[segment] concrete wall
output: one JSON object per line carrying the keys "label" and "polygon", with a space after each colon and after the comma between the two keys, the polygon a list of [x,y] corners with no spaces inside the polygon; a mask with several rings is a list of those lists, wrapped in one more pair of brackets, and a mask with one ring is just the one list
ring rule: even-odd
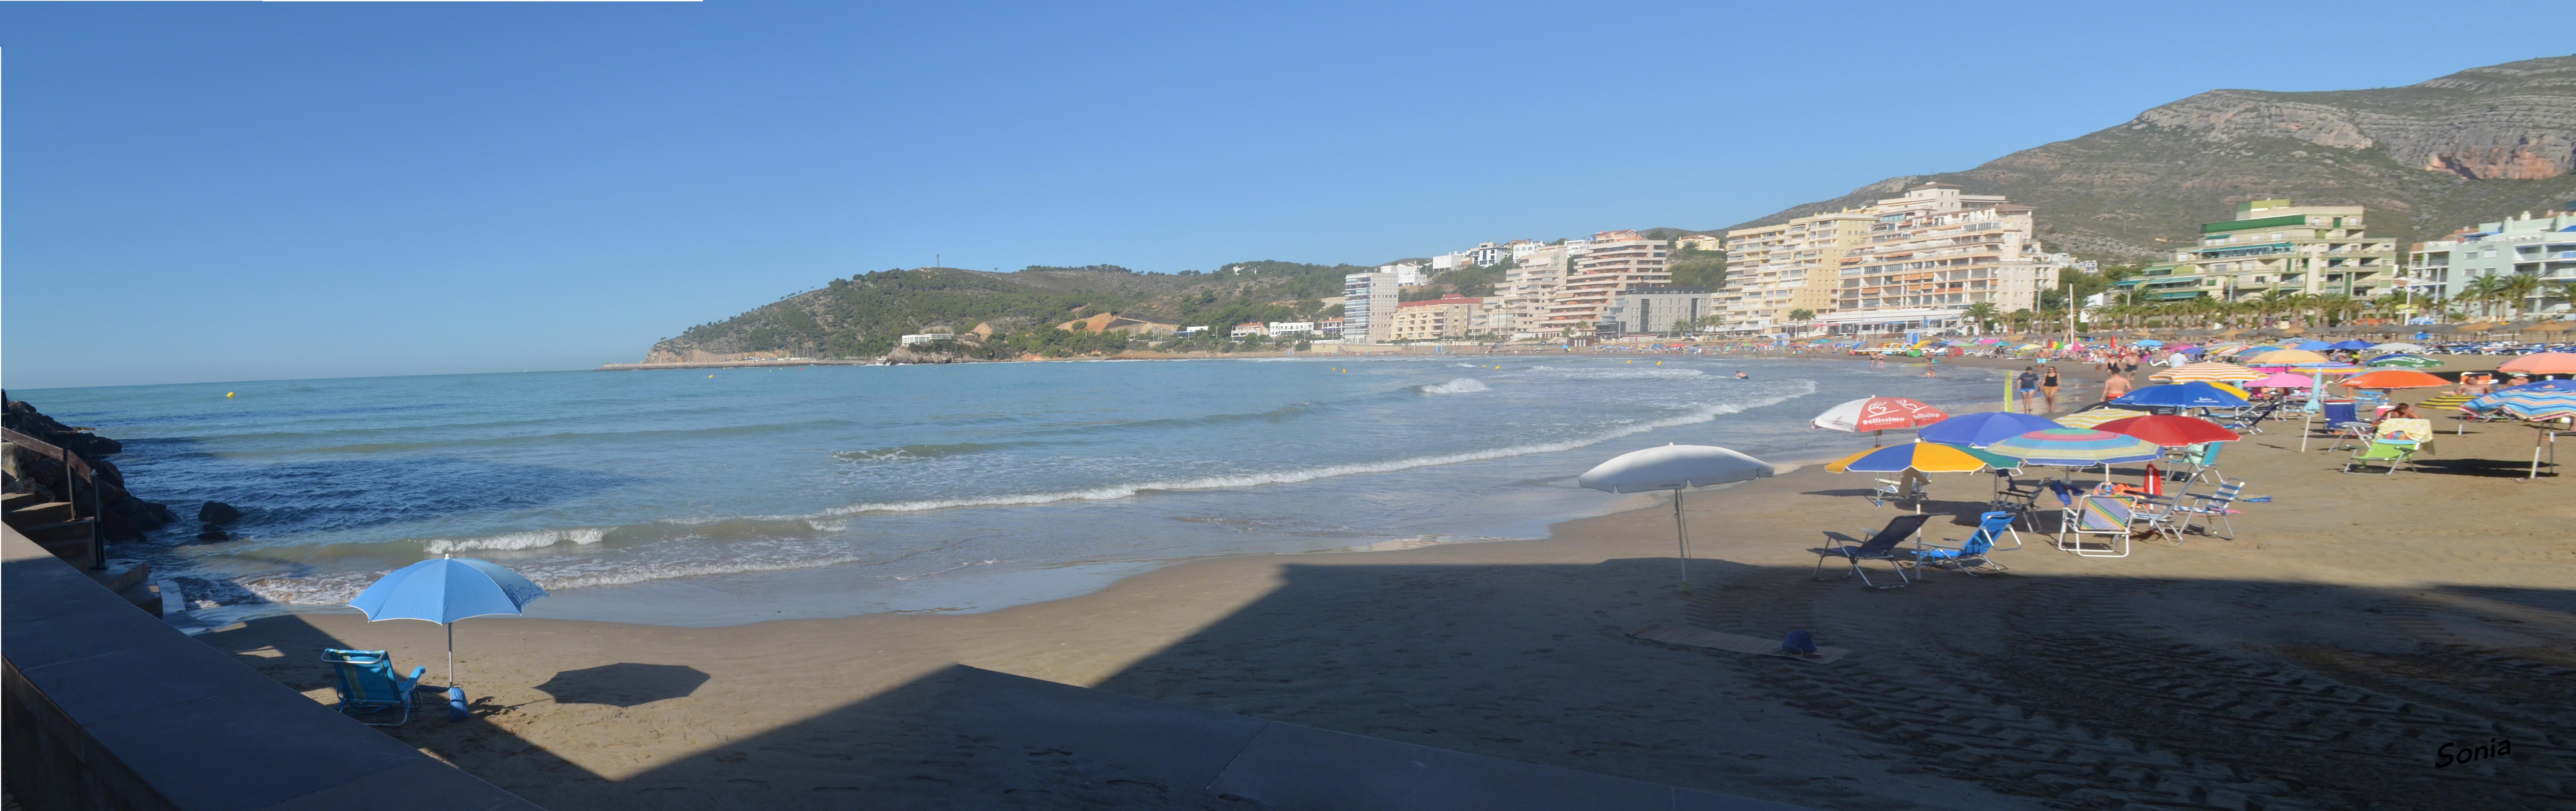
{"label": "concrete wall", "polygon": [[0,654],[6,785],[27,811],[62,809],[233,811],[325,809],[473,809],[534,811],[538,807],[444,764],[283,686],[143,612],[10,529],[0,541]]}

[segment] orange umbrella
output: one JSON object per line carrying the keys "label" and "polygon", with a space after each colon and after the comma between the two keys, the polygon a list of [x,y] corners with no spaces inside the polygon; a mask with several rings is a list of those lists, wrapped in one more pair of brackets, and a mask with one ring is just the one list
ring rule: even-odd
{"label": "orange umbrella", "polygon": [[2409,369],[2380,369],[2354,376],[2344,381],[2341,385],[2352,388],[2389,390],[2407,388],[2440,387],[2452,385],[2450,381],[2433,375]]}
{"label": "orange umbrella", "polygon": [[2545,352],[2524,355],[2499,365],[2497,369],[2504,372],[2534,374],[2576,374],[2576,353],[2554,352]]}

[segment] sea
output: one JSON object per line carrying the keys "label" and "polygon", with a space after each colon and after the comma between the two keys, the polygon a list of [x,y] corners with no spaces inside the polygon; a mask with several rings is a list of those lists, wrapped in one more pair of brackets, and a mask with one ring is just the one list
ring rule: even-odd
{"label": "sea", "polygon": [[1578,488],[1576,475],[1620,453],[1671,443],[1724,445],[1784,465],[1812,463],[1868,447],[1872,438],[1811,428],[1807,420],[1835,403],[1868,395],[1905,396],[1948,407],[1997,399],[1997,371],[1946,366],[1928,378],[1920,365],[1665,354],[1501,356],[1463,354],[518,373],[10,391],[49,414],[125,443],[116,461],[136,494],[192,519],[204,501],[228,502],[244,513],[227,540],[203,542],[189,519],[110,553],[147,560],[212,621],[338,607],[388,570],[440,555],[491,559],[550,590],[529,615],[694,626],[885,612],[971,612],[1080,594],[1152,567],[1207,556],[1375,549],[1545,536],[1550,523],[1659,502]]}

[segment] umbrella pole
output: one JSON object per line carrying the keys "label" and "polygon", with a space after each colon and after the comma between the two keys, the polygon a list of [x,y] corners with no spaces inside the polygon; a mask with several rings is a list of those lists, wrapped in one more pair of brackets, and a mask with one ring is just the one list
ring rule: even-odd
{"label": "umbrella pole", "polygon": [[456,672],[453,651],[453,623],[445,623],[447,641],[447,655],[450,672],[449,685],[451,689],[456,688]]}
{"label": "umbrella pole", "polygon": [[1682,488],[1675,488],[1673,499],[1677,531],[1677,544],[1680,553],[1681,569],[1681,583],[1683,591],[1688,591],[1690,587],[1687,564],[1688,560],[1687,533],[1682,501],[1683,492]]}

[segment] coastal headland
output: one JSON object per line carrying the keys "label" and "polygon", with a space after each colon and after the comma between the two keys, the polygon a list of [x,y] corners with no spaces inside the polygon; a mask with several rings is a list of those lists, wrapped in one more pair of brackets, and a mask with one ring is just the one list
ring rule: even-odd
{"label": "coastal headland", "polygon": [[[1677,588],[1669,505],[1557,524],[1545,539],[1449,544],[1388,551],[1226,556],[1176,563],[1079,597],[973,614],[886,614],[703,628],[499,618],[461,624],[456,642],[478,710],[468,723],[416,722],[387,733],[548,808],[870,807],[1221,807],[1183,787],[1116,783],[1076,752],[1015,752],[948,724],[933,708],[954,663],[1316,728],[1816,808],[2535,808],[2574,800],[2576,703],[2564,686],[2576,677],[2576,505],[2561,474],[2517,481],[2538,437],[2518,424],[2447,424],[2421,469],[2388,476],[2340,473],[2349,451],[2300,449],[2297,423],[2280,423],[2229,448],[2224,474],[2249,481],[2231,539],[2191,533],[2179,544],[2141,542],[2129,558],[2075,558],[2033,532],[1996,557],[2010,572],[1976,578],[1938,571],[1914,588],[1871,592],[1817,562],[1824,531],[1865,536],[1897,512],[1858,498],[1873,482],[1812,467],[1688,498],[1694,588]],[[317,646],[391,648],[398,661],[429,662],[443,650],[436,626],[304,613],[221,628],[199,638],[320,701],[332,690],[305,654]],[[1851,655],[1823,665],[1639,640],[1627,632],[1657,621],[1770,639],[1801,628]],[[1935,475],[1928,538],[1963,539],[1991,485],[1982,474]]]}

